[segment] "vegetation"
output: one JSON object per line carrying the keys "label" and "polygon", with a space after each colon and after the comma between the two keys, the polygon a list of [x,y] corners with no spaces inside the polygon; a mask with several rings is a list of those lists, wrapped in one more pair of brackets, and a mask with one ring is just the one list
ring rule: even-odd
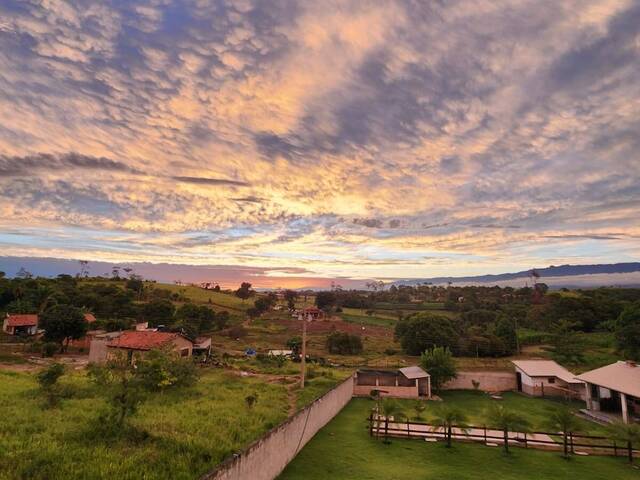
{"label": "vegetation", "polygon": [[531,426],[528,420],[522,414],[515,410],[511,410],[503,405],[495,404],[488,410],[487,419],[487,423],[493,427],[503,430],[503,444],[505,453],[509,454],[509,449],[508,432],[525,432],[529,431]]}
{"label": "vegetation", "polygon": [[448,449],[442,444],[399,439],[388,446],[369,436],[364,426],[373,401],[365,399],[354,399],[306,445],[280,476],[278,480],[364,480],[386,478],[397,480],[433,479],[441,480],[491,478],[506,480],[533,480],[543,478],[558,480],[600,480],[604,478],[627,480],[637,479],[638,471],[630,468],[620,459],[596,456],[576,457],[570,462],[566,462],[558,454],[531,449],[516,448],[508,457],[499,450],[477,444],[458,443],[455,448]]}
{"label": "vegetation", "polygon": [[640,425],[636,424],[626,424],[622,422],[617,422],[609,427],[609,432],[611,436],[617,440],[622,442],[627,445],[628,457],[629,463],[633,465],[633,453],[632,449],[636,446],[640,445]]}
{"label": "vegetation", "polygon": [[640,361],[640,303],[628,307],[621,313],[615,324],[615,341],[618,349],[626,358]]}
{"label": "vegetation", "polygon": [[[110,409],[109,400],[102,387],[92,382],[83,373],[73,372],[61,377],[59,386],[68,392],[55,409],[40,409],[42,396],[34,375],[0,371],[0,404],[4,407],[0,420],[0,479],[27,478],[36,480],[74,478],[165,479],[198,478],[218,463],[283,421],[287,417],[288,403],[286,387],[281,384],[272,384],[253,378],[244,378],[224,372],[208,370],[195,385],[168,389],[161,394],[149,395],[140,410],[128,420],[135,435],[106,436],[95,426],[104,410]],[[260,400],[250,409],[241,408],[247,395],[257,394]]]}
{"label": "vegetation", "polygon": [[425,371],[429,372],[430,376],[431,385],[434,390],[438,390],[448,381],[455,378],[457,373],[455,362],[449,349],[444,347],[435,347],[424,352],[421,357],[421,365]]}
{"label": "vegetation", "polygon": [[545,424],[549,431],[557,431],[562,432],[563,440],[563,454],[565,458],[569,458],[568,445],[568,439],[570,434],[579,432],[580,427],[580,423],[575,415],[575,411],[566,406],[559,407],[561,408],[550,409],[548,418]]}
{"label": "vegetation", "polygon": [[65,371],[64,365],[58,363],[54,363],[49,366],[38,373],[37,380],[44,395],[46,400],[46,405],[49,407],[53,407],[57,405],[60,397],[60,390],[58,381]]}
{"label": "vegetation", "polygon": [[330,353],[334,353],[344,355],[354,355],[360,353],[363,348],[362,340],[359,336],[341,332],[334,332],[327,337],[327,349]]}
{"label": "vegetation", "polygon": [[88,324],[81,310],[75,306],[62,304],[56,305],[44,311],[39,321],[39,327],[45,330],[44,337],[45,341],[59,343],[61,351],[65,351],[71,339],[78,339],[85,335],[88,328]]}
{"label": "vegetation", "polygon": [[463,430],[467,429],[465,423],[467,420],[466,416],[463,411],[449,404],[446,404],[437,409],[436,414],[433,419],[434,426],[442,428],[444,430],[446,438],[446,446],[451,449],[452,443],[452,430],[455,425]]}

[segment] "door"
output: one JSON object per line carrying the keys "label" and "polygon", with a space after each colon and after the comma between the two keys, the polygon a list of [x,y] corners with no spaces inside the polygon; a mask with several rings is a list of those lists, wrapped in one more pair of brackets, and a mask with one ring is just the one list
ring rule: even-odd
{"label": "door", "polygon": [[520,372],[516,372],[517,390],[517,391],[521,392],[522,390],[522,379],[521,374]]}

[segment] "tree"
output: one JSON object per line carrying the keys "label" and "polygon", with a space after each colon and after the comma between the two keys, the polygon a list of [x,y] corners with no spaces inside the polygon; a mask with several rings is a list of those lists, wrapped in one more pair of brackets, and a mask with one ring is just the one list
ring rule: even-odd
{"label": "tree", "polygon": [[574,329],[578,327],[577,323],[565,320],[561,320],[552,327],[553,333],[550,350],[552,356],[557,362],[568,364],[578,364],[584,362],[584,343],[579,333]]}
{"label": "tree", "polygon": [[147,303],[142,308],[141,314],[144,320],[149,322],[151,326],[166,325],[171,325],[174,320],[175,307],[171,301],[167,299],[157,299]]}
{"label": "tree", "polygon": [[284,298],[287,302],[288,309],[290,310],[294,310],[295,308],[295,302],[298,297],[298,293],[296,291],[292,290],[285,290],[284,294]]}
{"label": "tree", "polygon": [[455,327],[454,323],[448,318],[443,316],[424,312],[420,312],[412,315],[398,322],[395,329],[395,337],[399,340],[402,347],[405,352],[410,355],[419,355],[427,349],[440,346],[449,347],[452,351],[456,351],[459,345],[459,334]]}
{"label": "tree", "polygon": [[618,351],[624,355],[627,359],[636,360],[640,360],[640,304],[635,304],[625,309],[620,315],[615,323],[615,341]]}
{"label": "tree", "polygon": [[508,431],[526,432],[530,429],[530,425],[527,419],[516,412],[510,410],[501,405],[494,404],[488,411],[487,420],[493,427],[501,429],[503,432],[503,437],[505,453],[509,454]]}
{"label": "tree", "polygon": [[415,412],[415,418],[418,422],[423,420],[423,414],[426,409],[426,402],[423,400],[418,399],[414,403],[413,408]]}
{"label": "tree", "polygon": [[633,465],[633,445],[640,445],[640,424],[626,424],[622,422],[617,422],[608,427],[612,437],[616,440],[623,442],[627,444],[628,456],[629,463]]}
{"label": "tree", "polygon": [[239,298],[240,298],[244,301],[249,298],[255,293],[251,288],[252,287],[251,283],[246,282],[242,282],[240,287],[236,290],[235,295]]}
{"label": "tree", "polygon": [[46,398],[48,407],[54,407],[58,402],[60,393],[58,386],[58,381],[65,371],[64,365],[58,363],[54,363],[49,366],[38,373],[37,378],[39,384]]}
{"label": "tree", "polygon": [[248,394],[245,398],[245,403],[250,410],[251,410],[258,400],[258,396],[257,392],[249,395]]}
{"label": "tree", "polygon": [[569,455],[568,448],[568,439],[569,435],[579,430],[580,424],[574,412],[568,406],[563,406],[559,408],[551,409],[548,414],[546,423],[546,427],[553,431],[560,431],[563,435],[563,456],[567,459]]}
{"label": "tree", "polygon": [[192,386],[197,380],[197,371],[195,365],[191,359],[178,357],[174,353],[170,348],[163,348],[149,351],[143,359],[136,364],[137,370],[136,374],[140,377],[141,386],[147,390],[152,391],[163,391],[170,387],[183,386]]}
{"label": "tree", "polygon": [[436,347],[424,352],[421,356],[421,366],[430,374],[432,388],[436,390],[440,389],[446,382],[456,377],[457,373],[455,362],[449,349],[444,347]]}
{"label": "tree", "polygon": [[389,398],[385,398],[381,404],[381,411],[385,419],[385,424],[384,443],[389,443],[388,436],[390,417],[393,417],[394,422],[398,422],[405,418],[405,416],[398,403],[394,400]]}
{"label": "tree", "polygon": [[335,292],[331,291],[321,291],[316,294],[315,302],[317,307],[321,309],[326,311],[332,309],[336,305],[337,301],[337,297]]}
{"label": "tree", "polygon": [[294,356],[296,356],[300,354],[302,345],[302,338],[299,336],[294,336],[287,340],[286,345],[287,348],[291,349],[292,352]]}
{"label": "tree", "polygon": [[452,445],[452,429],[455,425],[465,431],[467,430],[466,422],[467,420],[466,415],[459,409],[445,404],[438,409],[433,420],[434,426],[441,428],[444,430],[446,438],[446,445],[449,449]]}
{"label": "tree", "polygon": [[334,332],[327,337],[326,345],[329,352],[333,354],[350,355],[359,354],[363,349],[362,339],[358,336],[342,332]]}
{"label": "tree", "polygon": [[45,340],[59,343],[62,351],[66,351],[68,344],[71,339],[78,339],[84,336],[88,328],[88,324],[81,309],[70,305],[56,305],[47,310],[41,315],[40,322],[40,327],[45,330],[44,337]]}

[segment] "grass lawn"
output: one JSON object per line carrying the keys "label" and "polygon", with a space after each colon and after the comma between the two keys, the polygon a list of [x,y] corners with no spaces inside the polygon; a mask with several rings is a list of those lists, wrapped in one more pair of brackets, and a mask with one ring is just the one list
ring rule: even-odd
{"label": "grass lawn", "polygon": [[[528,420],[534,430],[543,431],[549,430],[544,421],[548,418],[550,410],[558,408],[563,404],[562,400],[534,398],[513,392],[502,393],[502,400],[493,400],[487,393],[465,390],[451,390],[438,393],[444,402],[427,402],[427,408],[423,415],[428,422],[438,409],[444,404],[456,406],[465,413],[468,419],[467,423],[474,425],[482,426],[486,420],[486,411],[494,404],[498,403],[511,410],[518,412]],[[581,426],[579,433],[595,435],[606,435],[606,430],[598,424],[586,420],[578,419]],[[416,416],[412,407],[416,402],[409,400],[398,400],[399,404],[403,406],[406,414],[412,419]],[[571,402],[570,407],[577,410],[584,407],[584,402]]]}
{"label": "grass lawn", "polygon": [[[0,479],[84,479],[107,478],[130,479],[193,479],[203,474],[224,458],[240,449],[286,418],[288,409],[287,391],[284,385],[267,383],[260,379],[244,378],[217,370],[205,372],[198,384],[191,388],[158,394],[143,404],[131,420],[132,425],[145,433],[136,439],[107,440],[94,434],[96,419],[105,405],[95,386],[80,372],[65,376],[63,381],[71,392],[56,409],[43,409],[34,374],[0,371]],[[258,395],[257,403],[250,411],[245,404],[244,397],[254,393]]]}
{"label": "grass lawn", "polygon": [[512,455],[506,456],[501,449],[472,444],[455,443],[453,448],[447,449],[442,443],[432,444],[417,440],[393,439],[390,446],[369,437],[366,419],[374,402],[366,399],[353,399],[346,408],[312,439],[280,476],[278,480],[388,480],[455,480],[478,479],[521,480],[547,479],[562,480],[600,480],[605,479],[628,480],[640,478],[640,472],[629,467],[623,458],[597,457],[573,457],[570,461],[563,460],[558,453],[512,448]]}

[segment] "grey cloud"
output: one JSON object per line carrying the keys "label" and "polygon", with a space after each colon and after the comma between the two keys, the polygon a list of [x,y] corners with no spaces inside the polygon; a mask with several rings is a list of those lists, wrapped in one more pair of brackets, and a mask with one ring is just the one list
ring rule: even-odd
{"label": "grey cloud", "polygon": [[198,177],[184,176],[173,176],[169,178],[179,182],[195,184],[200,185],[221,186],[225,185],[230,186],[249,186],[248,182],[234,180],[217,178]]}
{"label": "grey cloud", "polygon": [[142,172],[124,163],[106,158],[89,156],[71,152],[73,153],[58,155],[42,153],[33,155],[21,156],[14,156],[0,155],[0,176],[24,176],[33,174],[36,171],[59,171],[66,168],[72,168],[118,172],[133,173],[138,174]]}

